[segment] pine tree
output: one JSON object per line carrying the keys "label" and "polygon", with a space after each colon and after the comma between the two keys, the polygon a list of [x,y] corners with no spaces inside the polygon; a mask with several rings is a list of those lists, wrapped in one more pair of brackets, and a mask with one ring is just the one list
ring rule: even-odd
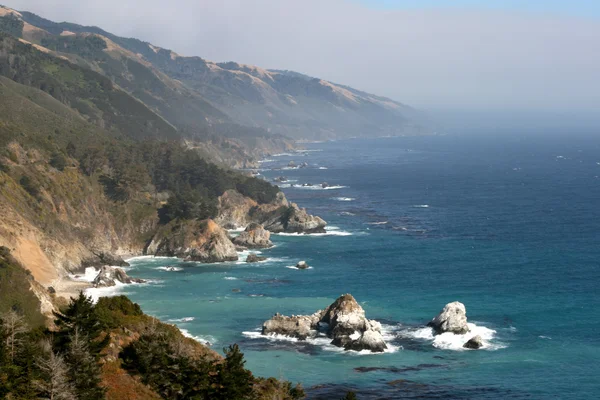
{"label": "pine tree", "polygon": [[89,343],[89,351],[95,358],[107,346],[110,339],[109,335],[104,335],[103,339],[99,340],[103,333],[103,326],[95,311],[95,307],[91,298],[86,296],[81,291],[77,298],[71,298],[71,304],[61,313],[54,313],[56,318],[55,323],[59,330],[56,336],[58,349],[68,351],[70,340],[78,329],[78,334],[87,336]]}
{"label": "pine tree", "polygon": [[38,396],[43,399],[54,400],[78,400],[67,377],[67,367],[63,357],[54,353],[49,342],[45,341],[41,346],[45,354],[37,359],[36,365],[39,371],[40,379],[36,380],[34,384],[38,391]]}
{"label": "pine tree", "polygon": [[210,373],[211,382],[209,399],[237,399],[242,400],[254,398],[253,391],[254,378],[249,370],[244,368],[245,362],[243,358],[243,354],[240,350],[238,345],[236,344],[224,349],[226,355],[225,360],[216,365],[216,371]]}
{"label": "pine tree", "polygon": [[74,334],[70,336],[69,350],[66,355],[66,359],[68,366],[68,377],[76,395],[79,400],[95,400],[104,398],[105,391],[101,386],[101,374],[100,367],[94,356],[89,352],[88,337],[79,333],[79,328],[76,327]]}

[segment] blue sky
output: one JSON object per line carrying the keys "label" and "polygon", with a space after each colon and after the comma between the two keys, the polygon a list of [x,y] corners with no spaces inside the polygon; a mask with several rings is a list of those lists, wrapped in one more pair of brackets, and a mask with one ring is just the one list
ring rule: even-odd
{"label": "blue sky", "polygon": [[565,15],[595,17],[600,17],[600,0],[357,0],[361,3],[380,8],[404,9],[409,8],[413,9],[426,8],[469,8],[505,10],[510,11],[559,14]]}

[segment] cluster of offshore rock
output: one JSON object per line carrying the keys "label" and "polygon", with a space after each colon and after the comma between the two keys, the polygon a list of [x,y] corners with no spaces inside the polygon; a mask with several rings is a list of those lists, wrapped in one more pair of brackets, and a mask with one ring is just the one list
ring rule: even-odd
{"label": "cluster of offshore rock", "polygon": [[[466,309],[463,303],[456,301],[447,304],[439,314],[428,324],[434,331],[436,335],[448,333],[458,335],[464,335],[470,332],[470,329],[467,322]],[[481,337],[477,335],[468,340],[463,346],[464,348],[473,349],[480,349],[483,345],[483,341]]]}
{"label": "cluster of offshore rock", "polygon": [[[264,322],[262,328],[262,335],[282,335],[300,340],[305,340],[316,337],[323,333],[331,340],[331,344],[346,350],[380,352],[385,351],[388,347],[381,333],[381,324],[376,321],[367,319],[364,310],[350,294],[344,294],[324,310],[320,310],[311,315],[299,315],[285,316],[278,313],[270,319]],[[470,329],[467,323],[465,306],[457,301],[446,305],[442,311],[428,325],[433,328],[435,335],[447,334],[462,335],[469,333]],[[480,349],[484,344],[482,338],[478,336],[474,336],[464,343],[463,347],[469,349]]]}
{"label": "cluster of offshore rock", "polygon": [[92,282],[93,286],[97,288],[100,287],[109,287],[116,286],[118,282],[125,284],[140,283],[144,283],[145,281],[141,279],[132,278],[128,276],[124,270],[118,267],[109,266],[105,265],[100,268],[98,274]]}
{"label": "cluster of offshore rock", "polygon": [[381,333],[381,326],[377,321],[369,320],[365,317],[365,312],[351,294],[344,294],[328,307],[311,315],[291,316],[284,316],[277,314],[272,318],[264,323],[262,329],[262,335],[268,335],[279,334],[303,340],[316,336],[322,331],[332,340],[331,344],[345,349],[358,351],[367,350],[374,352],[383,352],[387,347]]}

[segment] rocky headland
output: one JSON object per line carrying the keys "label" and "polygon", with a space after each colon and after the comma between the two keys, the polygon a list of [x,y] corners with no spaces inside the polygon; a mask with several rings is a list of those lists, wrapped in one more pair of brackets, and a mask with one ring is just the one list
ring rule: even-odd
{"label": "rocky headland", "polygon": [[260,205],[253,200],[246,197],[236,191],[229,190],[220,197],[218,204],[219,214],[215,221],[222,226],[228,229],[247,226],[252,223],[260,224],[266,230],[272,233],[324,233],[327,223],[319,217],[308,214],[305,209],[301,208],[296,204],[288,201],[283,193],[279,192],[273,202]]}
{"label": "rocky headland", "polygon": [[238,261],[238,256],[237,251],[226,230],[221,227],[211,219],[200,221],[189,220],[181,222],[177,221],[164,227],[156,233],[144,250],[144,254],[148,255],[176,257],[189,261],[205,263],[212,263],[232,261]]}
{"label": "rocky headland", "polygon": [[332,339],[331,344],[349,350],[358,351],[367,350],[374,352],[384,352],[388,347],[382,336],[380,323],[366,318],[364,309],[360,306],[351,294],[343,294],[333,303],[323,310],[318,311],[311,315],[287,316],[277,314],[272,318],[264,322],[262,329],[262,335],[280,334],[302,340],[317,336],[322,330],[328,338]]}

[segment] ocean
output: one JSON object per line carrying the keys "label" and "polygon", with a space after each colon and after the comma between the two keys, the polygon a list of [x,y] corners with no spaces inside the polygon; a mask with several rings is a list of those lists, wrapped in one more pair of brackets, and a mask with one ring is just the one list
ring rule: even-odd
{"label": "ocean", "polygon": [[[597,399],[600,385],[600,137],[580,135],[468,135],[403,138],[360,139],[306,144],[306,152],[273,156],[262,164],[260,174],[268,180],[283,175],[290,181],[280,186],[288,198],[329,222],[328,235],[272,235],[276,247],[261,252],[268,260],[260,264],[233,263],[204,265],[163,258],[133,258],[129,275],[150,280],[149,284],[121,286],[116,289],[128,295],[148,313],[179,326],[186,334],[207,343],[217,350],[237,342],[245,354],[248,368],[260,376],[272,376],[302,383],[311,398],[340,399],[348,389],[357,392],[359,399],[405,398],[508,399]],[[381,321],[390,350],[383,355],[340,351],[323,340],[299,342],[283,338],[264,338],[259,334],[262,323],[274,314],[310,314],[325,307],[343,293],[351,293],[365,309],[368,318]],[[472,329],[483,336],[487,344],[482,350],[463,350],[464,338],[434,337],[425,325],[451,301],[464,302]],[[299,271],[292,266],[304,259],[313,268]],[[309,164],[307,168],[286,168],[290,161]],[[114,288],[93,292],[94,296],[114,292]],[[164,270],[167,265],[177,266],[175,271]]]}

